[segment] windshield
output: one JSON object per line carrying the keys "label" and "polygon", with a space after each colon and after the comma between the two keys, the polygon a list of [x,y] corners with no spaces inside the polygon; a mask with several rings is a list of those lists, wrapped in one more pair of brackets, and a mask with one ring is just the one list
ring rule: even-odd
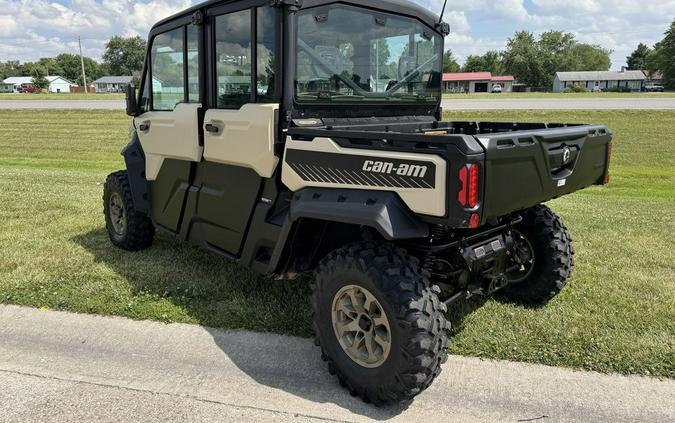
{"label": "windshield", "polygon": [[296,86],[296,101],[300,103],[405,102],[434,103],[439,100],[441,93],[442,38],[416,19],[339,4],[302,10],[298,15]]}

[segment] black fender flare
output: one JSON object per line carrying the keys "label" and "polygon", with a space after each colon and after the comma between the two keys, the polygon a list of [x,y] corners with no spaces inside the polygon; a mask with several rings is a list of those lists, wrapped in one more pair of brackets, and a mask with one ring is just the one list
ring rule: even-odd
{"label": "black fender flare", "polygon": [[129,143],[122,149],[121,153],[124,158],[133,200],[136,211],[149,216],[151,211],[150,193],[149,184],[145,175],[146,165],[145,156],[139,139],[137,133],[133,130]]}
{"label": "black fender flare", "polygon": [[391,192],[326,188],[306,188],[293,194],[288,211],[279,232],[272,256],[262,273],[273,273],[286,270],[285,265],[280,264],[281,258],[290,247],[289,242],[293,242],[292,230],[296,222],[303,218],[313,219],[321,221],[349,224],[373,228],[385,239],[391,241],[424,238],[428,237],[430,232],[429,225],[423,221],[409,209],[396,193]]}
{"label": "black fender flare", "polygon": [[391,241],[408,239],[423,238],[429,236],[429,226],[413,213],[394,192],[321,188],[306,188],[294,194],[290,207],[289,218],[292,223],[301,218],[306,218],[371,227],[375,229],[386,239]]}

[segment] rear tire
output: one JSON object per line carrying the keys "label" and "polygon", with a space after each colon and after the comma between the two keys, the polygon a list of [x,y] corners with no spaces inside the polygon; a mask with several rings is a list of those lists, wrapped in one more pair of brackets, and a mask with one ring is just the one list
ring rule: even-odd
{"label": "rear tire", "polygon": [[560,218],[545,205],[538,205],[526,210],[522,213],[523,221],[514,228],[516,239],[522,234],[523,241],[532,251],[532,266],[526,273],[507,275],[511,283],[500,292],[501,296],[509,300],[528,305],[542,305],[547,303],[565,287],[572,274],[574,263],[574,249],[571,236]]}
{"label": "rear tire", "polygon": [[130,251],[138,251],[148,248],[152,243],[154,236],[154,227],[148,217],[136,211],[133,203],[133,199],[126,171],[119,171],[108,176],[105,183],[103,198],[106,226],[111,242],[120,248]]}
{"label": "rear tire", "polygon": [[418,260],[392,244],[372,242],[359,242],[334,251],[321,261],[315,272],[313,288],[312,303],[316,344],[321,346],[322,358],[328,362],[329,373],[336,375],[341,385],[347,388],[352,395],[361,397],[364,401],[379,404],[409,400],[427,388],[441,371],[440,365],[447,360],[447,348],[449,341],[449,324],[445,318],[446,306],[438,300],[439,287],[431,285],[427,276],[421,269]]}

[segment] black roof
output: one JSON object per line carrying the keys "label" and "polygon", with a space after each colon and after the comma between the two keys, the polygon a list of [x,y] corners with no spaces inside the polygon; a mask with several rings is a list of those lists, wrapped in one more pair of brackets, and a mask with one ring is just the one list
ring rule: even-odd
{"label": "black roof", "polygon": [[[407,0],[301,0],[304,8],[333,3],[340,3],[349,4],[384,10],[417,18],[433,28],[435,28],[439,18],[437,14],[419,5]],[[183,17],[203,8],[215,5],[234,3],[240,3],[251,2],[251,0],[208,0],[195,5],[178,13],[162,20],[153,25],[153,29],[177,18]]]}

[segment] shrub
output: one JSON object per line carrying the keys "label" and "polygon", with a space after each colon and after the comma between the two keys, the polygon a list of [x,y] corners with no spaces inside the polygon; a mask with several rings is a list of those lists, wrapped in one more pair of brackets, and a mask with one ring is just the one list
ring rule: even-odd
{"label": "shrub", "polygon": [[581,93],[588,92],[588,90],[583,86],[579,84],[575,84],[570,87],[565,88],[565,89],[561,91],[564,93]]}

